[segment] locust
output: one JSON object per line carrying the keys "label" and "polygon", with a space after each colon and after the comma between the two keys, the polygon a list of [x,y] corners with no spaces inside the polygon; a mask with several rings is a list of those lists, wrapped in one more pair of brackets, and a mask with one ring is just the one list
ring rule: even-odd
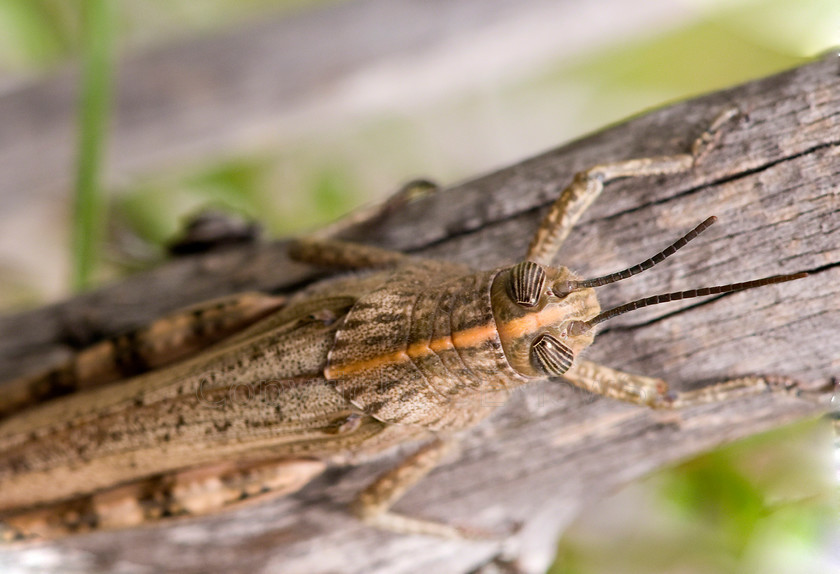
{"label": "locust", "polygon": [[664,380],[623,372],[579,358],[593,342],[598,325],[622,313],[668,301],[738,291],[802,278],[803,272],[652,296],[602,311],[595,289],[638,274],[672,255],[715,222],[712,216],[662,251],[635,266],[605,276],[585,279],[552,261],[572,228],[609,182],[622,178],[672,174],[692,169],[734,113],[728,111],[712,123],[687,153],[606,163],[579,173],[550,207],[520,263],[481,271],[463,264],[420,258],[394,251],[322,237],[297,240],[289,250],[295,260],[352,272],[328,278],[288,296],[254,293],[236,294],[173,313],[147,326],[97,344],[45,372],[7,382],[0,389],[0,528],[4,540],[48,539],[78,533],[145,525],[169,518],[198,516],[293,492],[331,465],[358,464],[410,442],[420,446],[357,495],[351,510],[369,525],[398,532],[453,537],[478,536],[478,529],[398,513],[391,509],[401,496],[440,463],[460,435],[499,408],[515,389],[539,379],[559,378],[592,393],[657,409],[671,409],[771,390],[789,390],[794,384],[784,377],[752,375],[685,392],[672,392]]}

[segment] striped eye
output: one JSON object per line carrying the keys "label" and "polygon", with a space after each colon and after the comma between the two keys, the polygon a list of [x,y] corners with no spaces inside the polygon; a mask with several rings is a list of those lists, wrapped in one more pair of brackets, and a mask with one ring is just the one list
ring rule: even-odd
{"label": "striped eye", "polygon": [[572,365],[574,359],[573,352],[569,348],[556,338],[549,334],[542,334],[536,338],[532,344],[531,351],[532,361],[539,370],[550,376],[558,376],[564,374]]}
{"label": "striped eye", "polygon": [[519,305],[525,307],[533,307],[538,303],[546,281],[546,273],[540,265],[530,261],[524,261],[514,266],[511,270],[509,289],[509,293],[513,301]]}

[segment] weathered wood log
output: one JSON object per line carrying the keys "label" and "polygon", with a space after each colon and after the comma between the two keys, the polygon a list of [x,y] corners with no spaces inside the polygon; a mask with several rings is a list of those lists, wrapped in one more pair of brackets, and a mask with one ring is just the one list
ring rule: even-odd
{"label": "weathered wood log", "polygon": [[[469,262],[480,268],[509,263],[521,255],[542,213],[576,171],[609,160],[681,152],[725,108],[735,106],[742,112],[723,132],[718,143],[692,172],[681,175],[620,181],[610,185],[566,243],[559,261],[589,277],[643,260],[710,214],[719,215],[720,223],[670,261],[636,278],[604,289],[600,300],[607,305],[659,292],[747,279],[783,272],[809,271],[807,279],[739,294],[656,307],[617,319],[602,330],[586,358],[630,371],[663,377],[681,390],[748,373],[786,374],[812,386],[824,383],[840,371],[840,184],[840,59],[833,54],[795,70],[662,109],[497,172],[443,190],[377,216],[341,226],[342,237],[423,255]],[[813,402],[789,396],[765,395],[692,409],[670,416],[590,396],[553,381],[522,389],[502,411],[465,437],[461,457],[441,467],[397,505],[400,511],[492,528],[511,520],[523,522],[518,552],[527,566],[545,566],[558,534],[587,502],[654,469],[718,445],[821,412]],[[33,558],[38,551],[59,559],[63,565],[117,572],[128,563],[157,571],[340,572],[467,572],[499,551],[498,545],[386,534],[360,525],[343,508],[357,490],[391,462],[331,471],[292,497],[234,513],[162,527],[75,537],[40,548],[4,551],[0,562]],[[112,286],[41,309],[0,318],[0,372],[5,377],[44,366],[79,344],[143,323],[160,313],[213,296],[245,289],[293,291],[324,272],[287,261],[283,241],[241,247],[176,260]]]}

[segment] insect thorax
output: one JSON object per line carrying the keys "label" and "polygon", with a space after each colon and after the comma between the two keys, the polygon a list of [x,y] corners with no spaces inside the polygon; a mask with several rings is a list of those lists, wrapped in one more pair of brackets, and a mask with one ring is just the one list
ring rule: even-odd
{"label": "insect thorax", "polygon": [[378,288],[360,299],[350,311],[337,335],[335,344],[329,355],[325,374],[349,400],[369,414],[386,422],[420,425],[435,430],[466,427],[480,419],[503,402],[508,390],[528,381],[509,366],[496,328],[491,299],[491,288],[498,271],[440,277],[439,269],[432,270],[422,264],[400,271]]}

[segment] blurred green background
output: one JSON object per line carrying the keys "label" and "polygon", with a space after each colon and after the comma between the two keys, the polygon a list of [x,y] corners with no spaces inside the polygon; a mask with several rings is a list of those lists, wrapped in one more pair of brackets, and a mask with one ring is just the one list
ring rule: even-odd
{"label": "blurred green background", "polygon": [[640,574],[653,573],[720,574],[828,574],[840,568],[831,540],[837,536],[837,498],[831,458],[832,434],[825,421],[811,421],[773,431],[732,444],[631,484],[588,509],[563,536],[550,574]]}
{"label": "blurred green background", "polygon": [[[88,68],[88,113],[88,153],[77,154],[77,185],[93,191],[91,211],[66,209],[66,238],[74,227],[93,244],[72,254],[68,242],[41,245],[39,261],[68,261],[60,273],[42,273],[23,253],[0,254],[0,308],[11,309],[41,304],[70,292],[72,275],[77,285],[97,284],[162,260],[164,243],[176,234],[185,217],[209,205],[261,220],[271,235],[293,234],[317,227],[361,205],[381,200],[410,178],[427,177],[446,184],[506,165],[652,107],[784,70],[840,43],[840,3],[835,0],[684,0],[669,18],[658,19],[614,40],[610,35],[569,45],[569,52],[544,53],[526,68],[441,86],[411,105],[385,105],[373,112],[348,114],[328,127],[317,126],[296,135],[190,161],[100,185],[102,165],[107,165],[108,74],[124,57],[227,31],[263,18],[281,18],[339,2],[323,0],[122,0],[91,21],[91,10],[103,10],[103,2],[75,0],[0,0],[0,95],[45,79],[84,59]],[[553,573],[682,572],[686,573],[729,572],[831,572],[840,569],[828,550],[837,527],[835,491],[825,432],[812,425],[802,425],[726,448],[629,487],[579,519],[562,540]],[[599,28],[598,16],[584,14],[568,25]],[[434,78],[434,69],[418,76],[418,83]],[[630,13],[640,3],[625,2]]]}

